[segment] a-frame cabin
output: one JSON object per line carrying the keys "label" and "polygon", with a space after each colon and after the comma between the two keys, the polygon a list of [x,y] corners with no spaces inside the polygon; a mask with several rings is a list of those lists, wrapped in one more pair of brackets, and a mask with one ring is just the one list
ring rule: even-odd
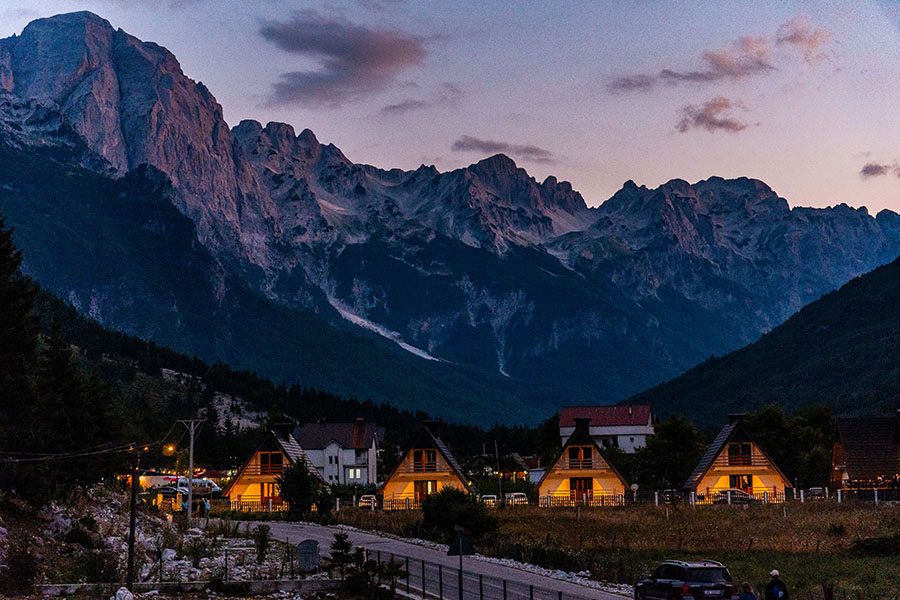
{"label": "a-frame cabin", "polygon": [[540,506],[569,506],[582,505],[595,506],[618,505],[624,501],[626,482],[620,473],[601,456],[599,446],[590,433],[590,419],[576,418],[574,430],[567,440],[560,455],[542,477],[538,485]]}
{"label": "a-frame cabin", "polygon": [[302,460],[306,463],[309,470],[325,485],[324,480],[291,433],[287,427],[269,430],[266,437],[250,458],[242,467],[223,492],[223,496],[228,497],[233,510],[262,511],[284,510],[286,507],[281,497],[276,480],[283,473],[284,469]]}
{"label": "a-frame cabin", "polygon": [[385,510],[418,509],[423,498],[448,486],[470,493],[472,489],[459,464],[444,444],[431,430],[427,425],[423,425],[419,434],[407,450],[400,462],[386,480],[381,493],[383,498],[382,506]]}
{"label": "a-frame cabin", "polygon": [[752,438],[743,423],[742,415],[729,415],[729,423],[724,426],[706,452],[684,486],[685,493],[693,493],[696,502],[723,502],[730,499],[727,490],[739,490],[759,501],[775,502],[784,501],[786,489],[792,487],[788,479],[769,456]]}

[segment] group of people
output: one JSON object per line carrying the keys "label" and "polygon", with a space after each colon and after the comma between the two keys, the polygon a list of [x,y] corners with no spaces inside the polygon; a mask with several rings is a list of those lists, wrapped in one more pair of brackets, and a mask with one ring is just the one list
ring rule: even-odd
{"label": "group of people", "polygon": [[[765,586],[764,600],[789,600],[789,595],[788,588],[780,578],[780,573],[777,569],[773,569],[770,573],[770,582]],[[741,591],[739,595],[739,600],[759,600],[752,587],[749,583],[745,581],[741,585]]]}
{"label": "group of people", "polygon": [[[208,498],[206,499],[200,499],[193,502],[191,506],[192,510],[192,513],[202,518],[209,514],[210,510],[210,502]],[[182,502],[182,511],[188,511],[188,502],[185,497]]]}

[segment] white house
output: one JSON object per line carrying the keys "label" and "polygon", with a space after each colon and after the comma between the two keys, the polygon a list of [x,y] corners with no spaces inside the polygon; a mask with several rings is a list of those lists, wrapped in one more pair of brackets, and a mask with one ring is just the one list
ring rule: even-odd
{"label": "white house", "polygon": [[328,484],[375,484],[377,480],[376,453],[378,446],[383,440],[384,428],[360,418],[351,423],[315,423],[305,424],[294,429],[293,436],[304,450],[309,460]]}
{"label": "white house", "polygon": [[559,427],[562,445],[564,446],[574,431],[576,419],[590,419],[589,433],[599,447],[616,447],[629,454],[646,445],[647,438],[653,435],[654,431],[652,411],[650,405],[613,405],[609,406],[566,406],[561,409]]}

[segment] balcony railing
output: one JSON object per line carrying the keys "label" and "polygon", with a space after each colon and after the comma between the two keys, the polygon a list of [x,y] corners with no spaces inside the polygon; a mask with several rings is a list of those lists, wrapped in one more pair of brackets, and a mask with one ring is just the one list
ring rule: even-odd
{"label": "balcony railing", "polygon": [[568,459],[568,469],[593,469],[593,463],[592,458],[588,458],[584,459]]}
{"label": "balcony railing", "polygon": [[438,464],[435,460],[431,462],[415,462],[407,463],[404,472],[410,473],[417,472],[438,472]]}
{"label": "balcony railing", "polygon": [[288,505],[284,500],[279,497],[275,498],[265,498],[246,496],[242,496],[240,500],[236,499],[232,500],[230,504],[231,510],[249,512],[279,512],[288,510]]}
{"label": "balcony railing", "polygon": [[604,506],[620,506],[624,505],[625,501],[624,495],[620,494],[606,493],[589,493],[585,492],[577,495],[573,493],[565,493],[543,496],[539,497],[539,505],[543,507],[564,507],[587,506],[597,507]]}
{"label": "balcony railing", "polygon": [[273,464],[263,465],[256,463],[258,464],[251,464],[247,466],[243,473],[245,475],[282,475],[284,468],[284,464]]}
{"label": "balcony railing", "polygon": [[419,510],[421,507],[421,501],[412,496],[404,495],[390,498],[384,498],[382,505],[383,510]]}
{"label": "balcony railing", "polygon": [[763,455],[727,455],[719,456],[714,463],[714,467],[720,468],[733,467],[764,467],[770,465]]}

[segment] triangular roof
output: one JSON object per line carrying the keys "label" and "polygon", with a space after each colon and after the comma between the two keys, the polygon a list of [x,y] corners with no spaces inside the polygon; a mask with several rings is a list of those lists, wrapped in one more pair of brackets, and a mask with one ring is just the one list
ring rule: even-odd
{"label": "triangular roof", "polygon": [[622,483],[624,487],[627,487],[627,483],[616,467],[602,456],[601,449],[593,437],[589,434],[589,428],[592,421],[588,418],[578,418],[575,422],[575,429],[566,442],[559,454],[546,469],[536,487],[540,488],[546,478],[552,473],[559,462],[565,455],[568,448],[573,445],[582,446],[592,446],[596,451],[598,456],[610,469]]}
{"label": "triangular roof", "polygon": [[600,406],[565,406],[560,410],[559,427],[575,427],[575,419],[586,418],[590,419],[590,427],[639,426],[646,426],[651,423],[652,415],[651,405],[604,405]]}
{"label": "triangular roof", "polygon": [[436,448],[441,455],[450,467],[451,471],[455,474],[468,491],[472,492],[472,486],[470,485],[459,464],[442,441],[425,425],[423,424],[419,433],[412,443],[408,445],[401,459],[384,482],[390,481],[402,464],[411,450],[415,449]]}
{"label": "triangular roof", "polygon": [[236,475],[221,494],[226,496],[235,483],[238,481],[257,453],[264,449],[267,445],[274,441],[275,444],[288,459],[289,463],[293,466],[298,460],[302,460],[306,465],[309,471],[314,474],[322,483],[326,483],[324,479],[294,437],[289,433],[284,433],[273,429],[269,429],[267,435],[242,466]]}
{"label": "triangular roof", "polygon": [[741,436],[754,444],[760,451],[771,466],[787,484],[790,488],[790,482],[777,465],[766,452],[751,436],[744,425],[741,417],[736,417],[724,426],[702,457],[698,464],[685,483],[682,489],[689,490],[694,490],[730,441],[736,437]]}
{"label": "triangular roof", "polygon": [[895,415],[891,417],[866,417],[840,418],[836,421],[839,438],[843,447],[845,470],[850,480],[874,480],[880,477],[891,477],[900,471],[900,422]]}

